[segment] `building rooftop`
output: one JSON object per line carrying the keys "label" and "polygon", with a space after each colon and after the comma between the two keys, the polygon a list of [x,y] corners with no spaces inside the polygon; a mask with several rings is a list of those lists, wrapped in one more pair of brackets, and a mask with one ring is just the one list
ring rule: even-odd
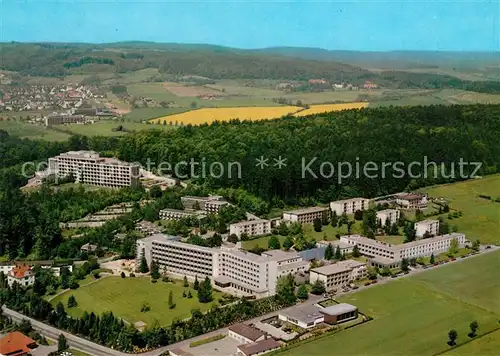
{"label": "building rooftop", "polygon": [[324,211],[328,209],[328,207],[308,207],[308,208],[292,210],[283,212],[283,214],[291,214],[298,215],[316,212]]}
{"label": "building rooftop", "polygon": [[435,219],[425,219],[427,220],[423,220],[415,223],[415,225],[426,224],[432,224],[439,223],[439,220]]}
{"label": "building rooftop", "polygon": [[392,247],[396,250],[401,250],[427,244],[430,243],[448,240],[453,238],[457,239],[466,236],[462,233],[452,233],[450,234],[442,235],[430,238],[417,240],[399,245],[393,245]]}
{"label": "building rooftop", "polygon": [[36,342],[32,339],[26,336],[19,331],[15,331],[8,334],[0,339],[0,355],[20,355],[29,354],[30,350],[30,346],[32,347],[36,347]]}
{"label": "building rooftop", "polygon": [[462,233],[457,233],[455,232],[450,234],[437,236],[435,237],[425,239],[417,240],[403,244],[391,245],[383,242],[358,235],[350,235],[342,236],[341,238],[349,239],[353,241],[357,241],[368,245],[375,246],[379,248],[384,247],[387,249],[394,251],[404,250],[405,249],[440,241],[447,240],[453,238],[459,238],[465,235]]}
{"label": "building rooftop", "polygon": [[252,225],[256,224],[269,222],[269,220],[261,219],[257,219],[253,220],[250,220],[242,221],[235,223],[231,224],[231,226],[241,226]]}
{"label": "building rooftop", "polygon": [[333,201],[330,203],[346,203],[355,201],[366,200],[370,200],[367,198],[360,197],[356,197],[354,198],[345,199],[341,200]]}
{"label": "building rooftop", "polygon": [[253,341],[255,341],[261,337],[264,336],[264,333],[258,329],[242,323],[238,323],[238,324],[233,325],[228,328],[229,330],[242,336]]}
{"label": "building rooftop", "polygon": [[278,348],[282,345],[279,342],[272,338],[270,338],[255,343],[242,345],[238,346],[238,350],[246,356],[250,356],[259,354],[268,351]]}
{"label": "building rooftop", "polygon": [[8,272],[9,275],[14,278],[19,279],[23,278],[32,274],[32,271],[30,266],[28,265],[19,265],[17,266],[16,266]]}
{"label": "building rooftop", "polygon": [[345,242],[338,240],[329,241],[321,240],[322,241],[318,241],[317,244],[318,246],[325,247],[329,245],[330,243],[332,246],[333,247],[338,247],[341,249],[352,248],[352,245],[349,244]]}
{"label": "building rooftop", "polygon": [[315,306],[311,304],[307,304],[303,305],[299,305],[279,312],[279,314],[295,319],[306,324],[313,322],[322,316],[320,312],[320,307]]}
{"label": "building rooftop", "polygon": [[340,303],[338,304],[329,306],[325,308],[321,309],[321,313],[333,316],[337,316],[343,314],[355,311],[358,309],[357,307],[346,303]]}
{"label": "building rooftop", "polygon": [[277,250],[270,250],[262,253],[262,256],[266,257],[270,260],[276,261],[281,262],[279,261],[284,261],[300,257],[298,253],[297,252]]}
{"label": "building rooftop", "polygon": [[353,269],[353,268],[360,267],[366,265],[366,263],[360,262],[353,260],[347,260],[325,266],[317,268],[310,270],[312,271],[319,274],[326,275],[330,275],[335,274]]}
{"label": "building rooftop", "polygon": [[384,209],[386,210],[381,210],[376,213],[378,214],[380,213],[383,214],[395,213],[399,211],[398,209]]}
{"label": "building rooftop", "polygon": [[398,194],[395,196],[399,199],[408,200],[414,200],[421,199],[425,196],[424,195],[413,193],[400,193],[402,194]]}

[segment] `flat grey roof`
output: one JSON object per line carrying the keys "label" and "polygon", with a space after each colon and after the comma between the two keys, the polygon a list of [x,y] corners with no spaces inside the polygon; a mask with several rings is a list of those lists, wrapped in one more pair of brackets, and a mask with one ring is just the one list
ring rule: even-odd
{"label": "flat grey roof", "polygon": [[308,305],[299,305],[291,308],[287,310],[280,311],[279,314],[292,318],[307,324],[308,323],[313,322],[322,316],[320,312],[320,308],[310,304]]}
{"label": "flat grey roof", "polygon": [[261,219],[256,219],[254,220],[250,220],[242,221],[235,223],[229,225],[232,226],[241,226],[252,225],[262,223],[270,223],[270,221],[269,220]]}
{"label": "flat grey roof", "polygon": [[311,271],[319,274],[326,275],[330,275],[338,273],[345,271],[347,271],[356,267],[358,267],[366,265],[366,263],[360,262],[353,260],[345,260],[347,261],[343,261],[325,266],[313,269]]}
{"label": "flat grey roof", "polygon": [[290,211],[284,211],[283,214],[293,214],[297,215],[309,213],[323,211],[325,211],[329,208],[327,207],[308,207],[308,208],[292,210]]}
{"label": "flat grey roof", "polygon": [[332,305],[325,308],[321,309],[321,313],[333,316],[336,316],[355,311],[358,309],[357,307],[346,303],[339,303],[341,304]]}

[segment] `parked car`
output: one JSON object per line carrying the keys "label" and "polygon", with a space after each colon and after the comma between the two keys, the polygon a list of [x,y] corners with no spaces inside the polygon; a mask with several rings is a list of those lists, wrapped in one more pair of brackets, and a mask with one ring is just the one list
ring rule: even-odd
{"label": "parked car", "polygon": [[491,249],[491,246],[489,244],[488,247],[487,245],[485,249]]}

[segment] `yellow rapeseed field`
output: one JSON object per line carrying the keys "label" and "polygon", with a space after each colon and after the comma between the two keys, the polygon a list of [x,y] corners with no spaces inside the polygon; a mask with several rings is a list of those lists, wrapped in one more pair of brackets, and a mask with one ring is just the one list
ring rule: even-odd
{"label": "yellow rapeseed field", "polygon": [[309,109],[303,110],[293,115],[296,116],[304,116],[321,113],[327,112],[344,110],[351,109],[358,109],[367,107],[369,103],[367,102],[353,102],[351,103],[335,104],[331,104],[311,105]]}
{"label": "yellow rapeseed field", "polygon": [[165,122],[174,124],[177,123],[190,124],[195,125],[205,123],[210,123],[217,120],[220,121],[228,121],[232,119],[249,120],[264,120],[278,118],[288,114],[297,112],[300,108],[295,106],[278,106],[274,107],[238,107],[216,108],[203,108],[182,113],[165,116],[151,120],[152,123]]}

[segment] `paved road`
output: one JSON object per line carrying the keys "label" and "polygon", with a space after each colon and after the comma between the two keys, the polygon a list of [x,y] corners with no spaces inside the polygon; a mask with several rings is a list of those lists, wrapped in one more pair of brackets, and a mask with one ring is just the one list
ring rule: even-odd
{"label": "paved road", "polygon": [[[33,328],[39,330],[47,337],[57,340],[59,334],[63,333],[66,337],[71,347],[96,356],[131,356],[129,354],[110,349],[69,333],[57,329],[16,312],[5,307],[2,307],[4,314],[10,316],[14,321],[19,322],[23,319],[30,320]],[[225,327],[200,336],[185,340],[181,342],[140,354],[142,356],[158,356],[163,352],[170,349],[179,348],[187,349],[191,342],[219,334],[223,333],[227,333],[227,327]],[[455,261],[432,267],[426,269],[422,268],[413,269],[409,274],[396,278],[385,278],[379,281],[376,285],[384,284],[397,279],[408,277],[447,265],[462,262],[482,255],[488,253],[500,250],[500,246],[492,246],[492,249],[482,249],[481,253],[465,258],[460,258]],[[277,315],[278,311],[245,321],[245,324],[253,324],[261,320],[269,318]],[[311,296],[304,304],[313,304],[323,299],[321,296]],[[345,294],[355,293],[373,286],[361,286],[358,290],[353,290],[343,293],[338,293],[335,297]]]}
{"label": "paved road", "polygon": [[127,356],[130,354],[123,353],[97,344],[90,341],[66,332],[60,330],[48,325],[31,318],[29,318],[19,313],[9,309],[4,306],[2,308],[4,315],[10,316],[13,321],[19,322],[23,319],[29,320],[33,328],[42,332],[42,334],[49,338],[56,340],[61,333],[65,335],[71,348],[77,349],[89,354],[99,356]]}

